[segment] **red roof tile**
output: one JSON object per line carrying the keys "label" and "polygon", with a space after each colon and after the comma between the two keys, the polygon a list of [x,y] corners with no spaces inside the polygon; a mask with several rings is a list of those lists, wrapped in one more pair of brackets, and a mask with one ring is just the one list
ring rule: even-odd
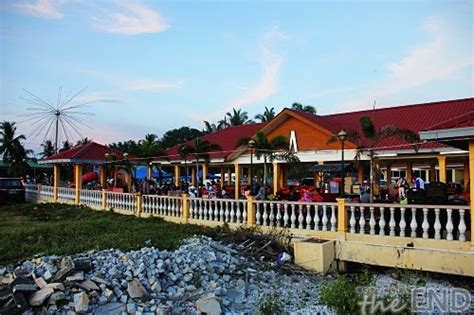
{"label": "red roof tile", "polygon": [[74,147],[70,149],[49,157],[43,160],[46,161],[53,162],[61,160],[66,160],[101,161],[105,161],[105,154],[107,153],[116,155],[120,158],[122,158],[122,152],[94,142],[92,142],[87,144]]}
{"label": "red roof tile", "polygon": [[431,130],[450,129],[454,128],[473,127],[474,125],[474,109],[469,112],[459,116],[453,117],[455,118],[450,118],[437,124],[432,126],[425,129],[423,130],[427,131]]}
{"label": "red roof tile", "polygon": [[[209,154],[211,158],[224,158],[230,154],[236,149],[236,144],[240,138],[253,136],[253,135],[266,124],[262,123],[257,123],[255,124],[249,124],[229,127],[219,131],[209,134],[202,136],[200,140],[206,140],[213,144],[217,144],[222,148],[222,152],[217,152]],[[167,154],[170,160],[180,160],[180,157],[178,153],[178,145],[173,147],[166,150],[166,154]],[[192,146],[193,141],[191,140],[185,144]]]}

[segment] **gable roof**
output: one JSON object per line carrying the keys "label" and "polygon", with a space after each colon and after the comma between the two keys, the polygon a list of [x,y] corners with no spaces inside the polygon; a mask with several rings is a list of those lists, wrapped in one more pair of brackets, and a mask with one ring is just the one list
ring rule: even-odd
{"label": "gable roof", "polygon": [[[223,151],[216,152],[212,152],[209,154],[210,158],[225,158],[236,149],[236,145],[239,139],[252,136],[266,124],[264,123],[256,123],[252,124],[248,124],[236,126],[232,126],[200,137],[201,140],[206,140],[213,144],[219,145]],[[169,160],[174,161],[182,160],[178,152],[179,144],[166,150],[166,154]],[[184,143],[190,146],[193,144],[193,139]],[[193,158],[191,153],[189,158]]]}
{"label": "gable roof", "polygon": [[90,143],[76,146],[68,150],[59,153],[49,157],[40,161],[40,163],[56,163],[79,162],[95,162],[93,163],[105,162],[105,153],[116,155],[119,159],[123,158],[123,154],[121,151],[113,149],[95,142]]}

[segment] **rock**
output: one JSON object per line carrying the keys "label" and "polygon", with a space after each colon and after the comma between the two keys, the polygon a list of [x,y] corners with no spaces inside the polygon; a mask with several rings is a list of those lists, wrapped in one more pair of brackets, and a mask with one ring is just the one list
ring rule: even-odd
{"label": "rock", "polygon": [[75,311],[79,313],[86,313],[89,307],[89,299],[86,293],[84,292],[79,292],[81,293],[74,294],[74,307]]}
{"label": "rock", "polygon": [[85,272],[88,272],[92,270],[92,264],[90,260],[84,259],[73,260],[74,264],[74,268],[77,270]]}
{"label": "rock", "polygon": [[108,289],[105,289],[103,293],[104,297],[106,297],[109,301],[113,295],[114,294],[112,290]]}
{"label": "rock", "polygon": [[70,282],[81,281],[84,279],[84,272],[82,271],[78,272],[77,272],[70,276],[67,276],[65,280]]}
{"label": "rock", "polygon": [[[14,278],[30,278],[31,276],[31,272],[24,268],[19,267],[15,269],[13,273]],[[33,266],[32,270],[34,268]]]}
{"label": "rock", "polygon": [[144,301],[148,300],[149,296],[148,292],[146,290],[143,286],[137,279],[134,279],[128,283],[128,287],[127,291],[130,297],[134,299],[139,299],[143,301]]}
{"label": "rock", "polygon": [[110,315],[121,314],[126,311],[126,306],[120,303],[109,303],[98,307],[94,312],[94,314],[99,315]]}
{"label": "rock", "polygon": [[45,272],[44,272],[42,276],[44,279],[45,280],[47,281],[51,279],[52,277],[51,273],[47,268]]}
{"label": "rock", "polygon": [[33,292],[37,290],[37,287],[35,281],[31,280],[30,278],[26,278],[21,276],[17,276],[11,283],[10,286],[12,290],[13,293],[18,292]]}
{"label": "rock", "polygon": [[104,279],[99,277],[94,276],[90,278],[92,279],[91,280],[99,284],[103,284],[109,287],[113,286],[112,285],[110,282]]}
{"label": "rock", "polygon": [[60,270],[54,275],[53,280],[53,281],[58,282],[64,281],[66,277],[73,273],[74,271],[74,263],[71,257],[70,256],[66,256],[62,258],[60,265]]}
{"label": "rock", "polygon": [[36,279],[34,280],[36,284],[40,289],[46,286],[47,284],[47,282],[43,279],[45,278],[39,277],[38,278],[34,278]]}
{"label": "rock", "polygon": [[66,300],[67,300],[66,295],[65,296],[64,292],[58,291],[59,292],[55,292],[50,296],[49,301],[50,304],[54,304],[59,301]]}
{"label": "rock", "polygon": [[127,312],[130,314],[135,314],[137,312],[136,305],[133,303],[128,303],[126,307],[127,308]]}
{"label": "rock", "polygon": [[100,289],[94,282],[88,279],[84,281],[76,283],[76,287],[77,286],[87,291],[99,291]]}
{"label": "rock", "polygon": [[171,307],[167,305],[159,305],[156,310],[156,315],[171,315]]}
{"label": "rock", "polygon": [[35,292],[30,296],[29,303],[32,306],[39,306],[43,304],[54,292],[55,291],[51,288],[46,286],[40,290]]}
{"label": "rock", "polygon": [[196,301],[195,306],[198,311],[205,313],[209,315],[220,315],[222,311],[221,308],[220,304],[216,298],[214,294],[204,294],[201,298]]}
{"label": "rock", "polygon": [[0,267],[0,276],[3,276],[6,272],[6,267]]}
{"label": "rock", "polygon": [[46,286],[51,288],[55,290],[57,290],[64,291],[65,289],[64,285],[61,283],[56,282],[54,283],[50,283],[46,285]]}

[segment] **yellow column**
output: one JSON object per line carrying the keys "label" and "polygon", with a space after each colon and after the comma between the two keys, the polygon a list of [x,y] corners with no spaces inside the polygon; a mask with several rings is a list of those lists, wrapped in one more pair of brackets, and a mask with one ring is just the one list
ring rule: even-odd
{"label": "yellow column", "polygon": [[227,170],[227,183],[229,186],[232,182],[232,172],[230,167],[228,167]]}
{"label": "yellow column", "polygon": [[148,163],[147,166],[147,180],[151,180],[152,176],[153,165],[150,163]]}
{"label": "yellow column", "polygon": [[412,167],[413,166],[411,162],[410,162],[406,164],[406,179],[410,185],[413,178],[413,174]]}
{"label": "yellow column", "polygon": [[187,223],[190,216],[190,204],[189,195],[187,194],[182,194],[182,217],[185,221]]}
{"label": "yellow column", "polygon": [[345,206],[345,198],[336,198],[338,206],[338,210],[337,223],[338,224],[337,231],[345,233],[347,231],[348,225],[348,219],[347,212]]}
{"label": "yellow column", "polygon": [[53,169],[54,174],[53,177],[53,202],[57,202],[58,200],[58,195],[60,183],[60,165],[58,164],[54,164]]}
{"label": "yellow column", "polygon": [[256,215],[255,206],[254,201],[253,203],[255,197],[250,195],[248,196],[247,197],[247,225],[255,225],[256,223]]}
{"label": "yellow column", "polygon": [[221,177],[219,178],[221,178],[220,183],[221,187],[224,183],[225,181],[225,176],[224,167],[221,167],[220,169],[220,173]]}
{"label": "yellow column", "polygon": [[192,167],[191,170],[191,183],[192,185],[196,185],[196,171],[195,167]]}
{"label": "yellow column", "polygon": [[465,161],[464,163],[463,176],[463,181],[464,189],[466,192],[468,188],[467,188],[469,181],[470,170],[469,161]]}
{"label": "yellow column", "polygon": [[106,188],[106,166],[104,165],[100,165],[99,168],[99,181],[100,185],[102,188]]}
{"label": "yellow column", "polygon": [[107,206],[107,191],[106,189],[102,189],[102,209],[105,210]]}
{"label": "yellow column", "polygon": [[235,182],[235,199],[239,199],[240,195],[240,175],[241,177],[240,170],[241,168],[237,162],[235,163],[234,164]]}
{"label": "yellow column", "polygon": [[277,162],[273,162],[273,195],[274,193],[275,195],[279,188],[278,181],[279,183],[279,166]]}
{"label": "yellow column", "polygon": [[79,164],[75,164],[74,166],[75,186],[75,205],[79,205],[80,203],[80,191],[82,188],[82,181],[81,177],[82,177],[83,166]]}
{"label": "yellow column", "polygon": [[140,217],[141,216],[142,206],[142,197],[140,193],[136,193],[135,195],[136,203],[136,208],[135,215],[136,217]]}
{"label": "yellow column", "polygon": [[445,183],[446,183],[446,156],[438,156],[439,170],[439,181]]}
{"label": "yellow column", "polygon": [[174,174],[175,182],[175,186],[179,187],[180,185],[180,165],[174,165]]}
{"label": "yellow column", "polygon": [[364,170],[362,162],[359,162],[358,168],[357,172],[358,170],[358,183],[361,184],[363,183],[364,177]]}
{"label": "yellow column", "polygon": [[474,250],[474,196],[474,139],[470,139],[472,140],[469,140],[469,170],[470,178],[469,182],[470,190],[470,219],[471,225],[470,229],[471,239],[471,250]]}
{"label": "yellow column", "polygon": [[203,184],[208,177],[208,165],[204,163],[202,166],[202,178]]}

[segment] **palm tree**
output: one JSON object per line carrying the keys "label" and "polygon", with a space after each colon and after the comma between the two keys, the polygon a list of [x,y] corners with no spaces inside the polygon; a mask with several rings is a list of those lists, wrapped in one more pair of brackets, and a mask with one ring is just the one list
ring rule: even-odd
{"label": "palm tree", "polygon": [[52,140],[47,140],[41,144],[41,147],[43,147],[43,151],[40,154],[42,159],[49,157],[55,154],[55,150],[54,146],[51,141]]}
{"label": "palm tree", "polygon": [[255,119],[257,119],[261,121],[262,123],[267,122],[271,120],[275,117],[275,112],[273,107],[269,109],[270,108],[265,107],[265,111],[261,114],[257,114],[255,117]]}
{"label": "palm tree", "polygon": [[209,121],[204,121],[205,126],[205,130],[203,130],[204,133],[209,134],[217,131],[218,129],[218,128],[215,123],[209,123]]}
{"label": "palm tree", "polygon": [[81,145],[83,145],[88,144],[92,142],[92,139],[90,139],[86,137],[82,139],[77,141],[76,144],[76,146]]}
{"label": "palm tree", "polygon": [[316,113],[316,108],[314,107],[309,105],[305,105],[305,106],[299,103],[296,103],[296,102],[292,104],[292,109],[297,111],[309,113],[315,115]]}
{"label": "palm tree", "polygon": [[[393,125],[385,125],[377,130],[371,118],[363,115],[359,120],[362,132],[360,135],[357,131],[351,130],[347,132],[347,139],[357,145],[357,151],[355,157],[357,163],[363,153],[367,152],[370,158],[370,201],[373,202],[373,198],[374,182],[379,182],[380,172],[378,168],[378,163],[374,163],[375,159],[375,145],[381,140],[394,137],[398,138],[412,144],[417,152],[418,148],[416,144],[419,142],[419,135],[415,132],[409,129],[403,128],[399,128]],[[334,135],[329,138],[328,143],[339,141],[337,135]],[[374,171],[374,165],[376,169]]]}
{"label": "palm tree", "polygon": [[265,185],[267,182],[267,177],[268,171],[267,162],[272,162],[276,160],[284,161],[287,163],[294,163],[299,162],[298,157],[290,150],[289,145],[289,139],[284,136],[277,136],[269,140],[263,132],[259,131],[253,138],[245,137],[239,139],[236,146],[247,146],[249,141],[249,140],[253,139],[255,142],[254,151],[255,149],[255,155],[259,160],[263,155],[264,163],[264,172],[263,179]]}
{"label": "palm tree", "polygon": [[154,134],[146,134],[144,139],[140,140],[139,139],[138,145],[139,147],[137,151],[140,151],[136,155],[140,157],[148,157],[146,158],[157,156],[164,155],[164,151],[158,141],[158,136]]}
{"label": "palm tree", "polygon": [[228,119],[228,125],[231,126],[236,126],[251,123],[254,121],[248,120],[248,114],[246,111],[242,111],[241,109],[236,110],[234,107],[232,113],[231,112],[227,112],[226,116],[224,117]]}
{"label": "palm tree", "polygon": [[27,166],[26,162],[27,156],[32,150],[26,150],[21,142],[22,140],[26,140],[25,135],[15,135],[16,131],[15,122],[9,122],[5,121],[0,124],[0,152],[3,156],[3,161],[11,164],[8,172],[13,173],[14,176],[18,176],[22,174]]}
{"label": "palm tree", "polygon": [[73,147],[71,143],[67,140],[63,142],[63,145],[61,149],[59,149],[59,153],[60,152],[66,151],[72,148]]}
{"label": "palm tree", "polygon": [[[220,145],[210,143],[208,140],[203,140],[200,138],[195,138],[193,141],[192,149],[192,153],[194,153],[196,161],[196,178],[198,183],[199,181],[199,164],[201,160],[205,163],[207,164],[209,161],[209,157],[210,159],[209,153],[213,151],[218,151],[223,149],[219,146]],[[204,183],[204,179],[203,177],[203,181]]]}
{"label": "palm tree", "polygon": [[185,181],[184,188],[187,192],[188,184],[188,173],[187,158],[190,153],[192,150],[192,148],[186,144],[182,144],[178,146],[178,152],[181,158],[184,159],[185,169],[185,177],[186,175]]}

